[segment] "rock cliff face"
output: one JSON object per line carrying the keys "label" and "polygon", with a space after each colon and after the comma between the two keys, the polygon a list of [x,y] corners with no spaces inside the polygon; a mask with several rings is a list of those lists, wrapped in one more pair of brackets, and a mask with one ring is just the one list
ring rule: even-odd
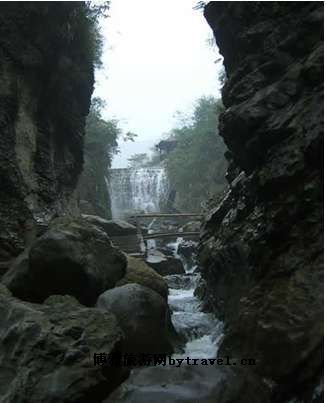
{"label": "rock cliff face", "polygon": [[274,401],[282,401],[297,395],[309,402],[317,398],[322,365],[323,315],[323,239],[322,222],[323,200],[322,188],[323,118],[323,2],[210,2],[205,9],[205,17],[212,28],[226,68],[227,80],[223,90],[223,99],[226,109],[220,120],[220,132],[228,148],[229,169],[227,175],[230,186],[228,191],[211,212],[203,229],[200,247],[202,274],[206,281],[205,303],[225,320],[226,330],[220,353],[236,357],[255,357],[257,361],[254,371],[273,385]]}
{"label": "rock cliff face", "polygon": [[81,2],[73,3],[66,2],[22,3],[11,2],[1,4],[0,25],[0,61],[0,179],[1,187],[0,210],[0,261],[6,261],[23,249],[22,239],[27,238],[35,220],[66,211],[73,207],[72,196],[83,162],[83,136],[85,117],[88,113],[93,84],[93,67],[94,57],[91,43],[85,43],[88,39],[89,20],[86,14],[85,4]]}

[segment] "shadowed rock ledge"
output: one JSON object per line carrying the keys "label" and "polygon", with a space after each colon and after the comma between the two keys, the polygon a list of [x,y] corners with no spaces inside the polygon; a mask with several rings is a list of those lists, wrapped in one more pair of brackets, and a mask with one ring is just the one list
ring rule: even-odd
{"label": "shadowed rock ledge", "polygon": [[227,78],[223,91],[223,99],[226,109],[220,120],[220,133],[228,147],[229,167],[227,177],[230,185],[229,190],[207,217],[201,236],[200,255],[203,276],[206,281],[204,304],[226,321],[225,337],[219,353],[237,357],[254,357],[259,361],[254,370],[273,385],[274,401],[284,401],[289,397],[299,396],[306,401],[318,401],[317,385],[321,379],[323,330],[323,231],[322,227],[323,195],[322,163],[323,135],[323,2],[210,2],[205,9],[205,17],[212,28],[226,68]]}

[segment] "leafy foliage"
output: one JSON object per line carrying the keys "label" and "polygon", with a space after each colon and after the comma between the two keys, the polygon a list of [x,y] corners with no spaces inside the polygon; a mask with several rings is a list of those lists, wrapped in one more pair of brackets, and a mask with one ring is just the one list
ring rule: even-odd
{"label": "leafy foliage", "polygon": [[104,102],[98,98],[94,98],[92,102],[91,109],[86,121],[86,130],[84,148],[84,167],[79,186],[80,198],[88,201],[91,205],[95,214],[108,218],[111,216],[110,209],[110,201],[107,186],[107,177],[108,169],[111,165],[113,156],[118,152],[118,145],[117,141],[120,131],[117,120],[104,120],[101,116],[101,111],[104,106]]}
{"label": "leafy foliage", "polygon": [[137,134],[130,131],[128,131],[128,132],[124,134],[123,139],[123,141],[127,142],[128,141],[134,142],[136,137],[138,136]]}
{"label": "leafy foliage", "polygon": [[129,159],[128,157],[128,166],[131,168],[139,168],[147,166],[149,159],[148,155],[145,153],[140,153],[132,155]]}
{"label": "leafy foliage", "polygon": [[211,97],[202,97],[197,102],[192,117],[181,127],[172,130],[169,136],[177,141],[177,146],[166,158],[165,163],[169,179],[172,186],[176,192],[176,197],[175,204],[178,209],[186,211],[200,211],[202,203],[216,193],[222,191],[225,186],[226,161],[224,157],[224,153],[226,149],[222,139],[217,133],[217,119],[223,108],[221,101]]}

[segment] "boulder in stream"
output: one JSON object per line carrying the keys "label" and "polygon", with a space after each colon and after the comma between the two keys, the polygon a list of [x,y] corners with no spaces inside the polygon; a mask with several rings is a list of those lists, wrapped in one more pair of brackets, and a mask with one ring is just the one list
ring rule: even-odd
{"label": "boulder in stream", "polygon": [[163,276],[175,274],[184,274],[185,272],[182,261],[174,257],[164,255],[162,252],[157,251],[153,251],[146,259],[146,263],[151,267],[158,273]]}
{"label": "boulder in stream", "polygon": [[127,284],[107,291],[100,295],[97,302],[97,307],[102,310],[114,313],[120,326],[123,330],[125,334],[125,339],[123,343],[123,351],[127,353],[139,354],[142,353],[171,353],[173,349],[170,339],[170,331],[169,310],[166,300],[156,292],[148,288],[138,284]]}
{"label": "boulder in stream", "polygon": [[178,245],[177,252],[180,256],[181,255],[186,258],[190,258],[194,256],[197,250],[197,244],[199,243],[191,241],[184,240]]}
{"label": "boulder in stream", "polygon": [[116,282],[122,278],[125,274],[127,262],[126,256],[118,249],[114,247],[105,233],[82,219],[61,218],[54,221],[48,231],[34,242],[29,249],[15,261],[9,271],[4,275],[2,282],[19,298],[33,302],[41,302],[51,295],[57,294],[74,296],[83,304],[89,306],[94,305],[98,296],[104,291],[115,286]]}
{"label": "boulder in stream", "polygon": [[130,256],[127,256],[128,263],[125,276],[117,282],[116,286],[121,286],[126,284],[133,283],[139,284],[149,288],[161,295],[167,301],[168,291],[168,286],[164,278],[160,275],[153,269],[150,267],[141,259]]}

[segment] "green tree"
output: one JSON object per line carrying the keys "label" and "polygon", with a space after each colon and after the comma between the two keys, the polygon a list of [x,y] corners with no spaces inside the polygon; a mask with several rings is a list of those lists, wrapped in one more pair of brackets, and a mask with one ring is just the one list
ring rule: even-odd
{"label": "green tree", "polygon": [[215,194],[222,191],[226,184],[225,178],[226,166],[226,161],[224,157],[224,153],[226,149],[222,139],[217,132],[217,123],[219,114],[223,111],[223,106],[220,100],[217,100],[213,97],[202,97],[196,103],[193,114],[187,123],[180,127],[172,130],[169,136],[177,141],[177,147],[165,158],[165,164],[171,186],[176,192],[176,198],[175,202],[176,208],[185,211],[200,211],[203,202],[207,200]]}
{"label": "green tree", "polygon": [[129,159],[128,157],[128,167],[131,168],[139,168],[147,166],[149,159],[148,155],[145,153],[140,153],[132,155]]}
{"label": "green tree", "polygon": [[101,116],[101,112],[104,106],[104,102],[98,98],[94,98],[92,102],[91,109],[86,121],[86,128],[84,142],[84,166],[79,185],[79,197],[86,205],[85,212],[99,215],[107,218],[111,218],[110,200],[108,190],[108,169],[111,165],[113,156],[118,152],[118,145],[117,141],[121,132],[119,128],[117,120],[104,120]]}

